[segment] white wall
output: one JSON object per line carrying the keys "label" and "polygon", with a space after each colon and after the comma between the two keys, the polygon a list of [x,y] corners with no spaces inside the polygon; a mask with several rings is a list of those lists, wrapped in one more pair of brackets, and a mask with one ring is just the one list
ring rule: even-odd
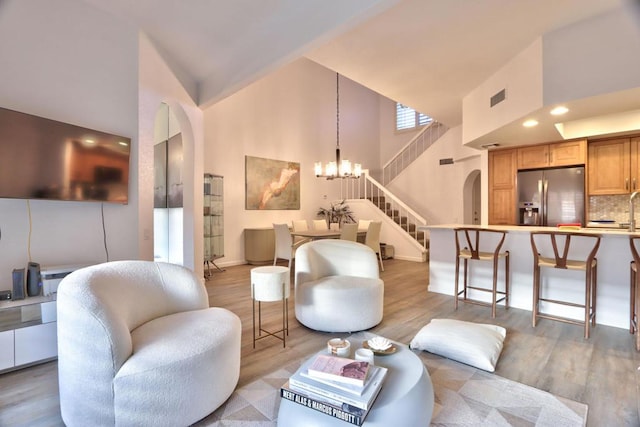
{"label": "white wall", "polygon": [[[270,226],[275,222],[283,223],[302,218],[313,219],[318,208],[340,197],[339,182],[315,178],[313,174],[314,161],[327,162],[335,157],[336,129],[336,76],[334,72],[306,59],[299,59],[204,111],[204,131],[206,138],[204,157],[204,171],[224,176],[225,256],[217,262],[220,266],[244,262],[244,228]],[[364,168],[376,170],[380,166],[379,149],[378,107],[379,95],[341,76],[340,83],[340,144],[343,158],[362,163]],[[301,210],[245,210],[245,155],[296,162],[300,162]]]}
{"label": "white wall", "polygon": [[[464,219],[462,194],[466,178],[473,170],[480,170],[482,174],[486,174],[481,157],[481,151],[462,146],[461,127],[459,126],[448,131],[388,186],[392,192],[424,217],[429,224],[462,223]],[[448,165],[440,165],[439,160],[444,158],[453,158],[455,163]]]}
{"label": "white wall", "polygon": [[[128,205],[104,204],[108,251],[110,260],[138,257],[138,221],[137,126],[137,31],[82,2],[67,0],[5,0],[0,3],[0,106],[89,128],[132,137],[132,150]],[[49,265],[107,261],[103,243],[100,202],[77,202],[31,201],[32,218],[31,259],[43,265]],[[2,232],[0,243],[0,289],[11,289],[11,270],[27,267],[29,224],[26,200],[0,199],[0,225]]]}
{"label": "white wall", "polygon": [[[463,111],[462,137],[464,143],[474,140],[496,129],[506,125],[543,106],[543,63],[542,40],[539,38],[512,59],[483,83],[464,97],[462,105]],[[503,89],[507,92],[505,100],[491,107],[490,98]]]}
{"label": "white wall", "polygon": [[556,103],[619,91],[640,86],[640,26],[636,14],[629,1],[627,7],[591,18],[546,34],[543,38],[544,96],[544,105],[551,105]]}

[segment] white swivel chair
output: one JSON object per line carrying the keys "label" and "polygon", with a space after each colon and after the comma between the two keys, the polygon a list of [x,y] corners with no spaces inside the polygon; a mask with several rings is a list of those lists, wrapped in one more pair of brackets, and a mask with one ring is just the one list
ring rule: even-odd
{"label": "white swivel chair", "polygon": [[182,426],[190,425],[207,416],[226,401],[234,390],[239,380],[242,325],[237,315],[224,308],[210,307],[206,289],[201,279],[188,269],[179,265],[148,261],[114,261],[77,270],[64,278],[58,287],[57,301],[58,377],[61,417],[66,426]]}
{"label": "white swivel chair", "polygon": [[380,242],[380,236],[382,221],[371,221],[368,227],[367,232],[365,238],[365,244],[373,250],[377,254],[379,261],[381,270],[384,271],[384,269],[381,255]]}
{"label": "white swivel chair", "polygon": [[329,230],[326,220],[322,219],[318,220],[313,220],[313,228],[316,230]]}
{"label": "white swivel chair", "polygon": [[343,240],[356,241],[357,239],[358,227],[358,223],[344,223],[346,224],[342,224],[342,228],[340,229],[341,233],[339,238]]}
{"label": "white swivel chair", "polygon": [[321,239],[301,245],[296,254],[295,275],[295,315],[299,322],[311,329],[328,332],[353,332],[368,329],[382,322],[383,314],[384,282],[380,279],[376,256],[370,248],[360,243],[336,239]]}
{"label": "white swivel chair", "polygon": [[305,241],[294,243],[288,224],[277,224],[273,224],[275,236],[275,248],[274,261],[273,265],[275,265],[279,259],[283,259],[288,260],[288,267],[291,268],[291,262],[294,256],[295,250],[301,244]]}

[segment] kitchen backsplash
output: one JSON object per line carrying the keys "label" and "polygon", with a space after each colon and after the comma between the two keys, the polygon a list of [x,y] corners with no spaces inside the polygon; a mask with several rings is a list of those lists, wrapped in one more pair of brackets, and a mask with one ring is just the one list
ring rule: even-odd
{"label": "kitchen backsplash", "polygon": [[[618,222],[625,223],[629,223],[629,195],[609,195],[605,196],[589,196],[589,216],[586,220],[614,220]],[[636,219],[640,217],[640,197],[634,201],[635,205],[635,215]]]}

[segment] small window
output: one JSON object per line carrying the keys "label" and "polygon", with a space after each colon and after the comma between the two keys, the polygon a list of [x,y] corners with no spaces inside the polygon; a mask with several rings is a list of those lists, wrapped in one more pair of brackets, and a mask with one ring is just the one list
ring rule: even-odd
{"label": "small window", "polygon": [[396,112],[396,130],[406,130],[415,129],[419,127],[424,126],[428,124],[432,121],[432,118],[424,114],[418,112],[412,108],[399,103],[397,103]]}

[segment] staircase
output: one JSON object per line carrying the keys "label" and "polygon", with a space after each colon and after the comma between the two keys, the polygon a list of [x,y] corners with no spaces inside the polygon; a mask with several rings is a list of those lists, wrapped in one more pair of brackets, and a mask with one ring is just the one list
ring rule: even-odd
{"label": "staircase", "polygon": [[420,247],[421,245],[424,251],[428,250],[428,240],[424,232],[417,230],[418,226],[427,224],[426,220],[368,174],[366,169],[359,180],[342,180],[341,185],[341,197],[344,199],[364,199],[368,200],[376,206],[397,224],[398,228],[413,238]]}
{"label": "staircase", "polygon": [[[397,224],[399,228],[410,236],[427,252],[429,245],[425,232],[417,230],[418,226],[427,224],[426,220],[394,195],[383,185],[371,177],[368,171],[364,171],[360,180],[341,180],[341,199],[365,199],[369,200]],[[435,142],[447,131],[448,127],[436,121],[432,122],[426,126],[410,141],[388,162],[383,167],[383,184],[388,184]]]}
{"label": "staircase", "polygon": [[401,209],[399,209],[391,202],[387,202],[386,196],[377,196],[373,197],[368,197],[368,199],[389,217],[405,231],[426,249],[428,248],[428,241],[425,237],[425,232],[417,230],[417,226],[427,224],[418,224],[414,221],[410,221],[411,215],[405,214],[401,214]]}

